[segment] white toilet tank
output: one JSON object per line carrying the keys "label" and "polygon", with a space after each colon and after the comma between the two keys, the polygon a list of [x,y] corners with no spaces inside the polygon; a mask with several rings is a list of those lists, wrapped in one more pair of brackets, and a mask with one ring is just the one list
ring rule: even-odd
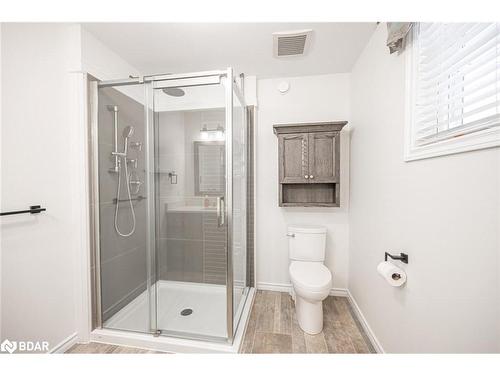
{"label": "white toilet tank", "polygon": [[288,228],[287,235],[289,238],[289,254],[290,260],[298,261],[323,262],[325,258],[326,238],[327,228],[322,226],[302,225],[290,225]]}

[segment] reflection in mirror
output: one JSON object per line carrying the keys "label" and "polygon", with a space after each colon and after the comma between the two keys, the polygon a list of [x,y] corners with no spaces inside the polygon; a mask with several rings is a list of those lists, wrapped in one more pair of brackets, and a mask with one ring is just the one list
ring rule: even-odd
{"label": "reflection in mirror", "polygon": [[225,151],[224,142],[220,141],[194,141],[194,161],[195,183],[195,195],[215,195],[219,196],[223,195],[225,187]]}

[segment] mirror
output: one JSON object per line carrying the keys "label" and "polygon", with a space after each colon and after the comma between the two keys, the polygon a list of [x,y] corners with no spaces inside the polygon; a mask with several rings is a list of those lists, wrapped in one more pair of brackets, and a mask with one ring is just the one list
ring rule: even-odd
{"label": "mirror", "polygon": [[200,196],[215,196],[224,195],[225,187],[225,146],[223,141],[194,141],[194,161],[195,183],[195,195]]}

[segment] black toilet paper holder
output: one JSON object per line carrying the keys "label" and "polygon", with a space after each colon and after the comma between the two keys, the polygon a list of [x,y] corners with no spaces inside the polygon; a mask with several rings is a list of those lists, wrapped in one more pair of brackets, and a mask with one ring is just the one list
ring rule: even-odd
{"label": "black toilet paper holder", "polygon": [[399,260],[403,262],[404,263],[408,264],[408,255],[404,253],[400,253],[400,256],[391,255],[390,253],[386,252],[385,253],[385,261],[387,261],[387,257],[389,257],[394,260]]}

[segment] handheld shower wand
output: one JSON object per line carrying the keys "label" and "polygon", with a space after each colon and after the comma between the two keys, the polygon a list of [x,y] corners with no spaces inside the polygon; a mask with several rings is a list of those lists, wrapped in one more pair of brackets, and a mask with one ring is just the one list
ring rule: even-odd
{"label": "handheld shower wand", "polygon": [[[134,127],[132,126],[128,126],[124,129],[123,133],[124,141],[124,147],[123,152],[119,152],[116,150],[111,153],[116,157],[126,157],[128,153],[128,149],[129,139],[134,133]],[[117,147],[114,148],[117,149]]]}
{"label": "handheld shower wand", "polygon": [[128,126],[124,129],[123,133],[124,141],[124,149],[123,154],[127,155],[128,151],[129,138],[133,135],[135,130],[133,126]]}

